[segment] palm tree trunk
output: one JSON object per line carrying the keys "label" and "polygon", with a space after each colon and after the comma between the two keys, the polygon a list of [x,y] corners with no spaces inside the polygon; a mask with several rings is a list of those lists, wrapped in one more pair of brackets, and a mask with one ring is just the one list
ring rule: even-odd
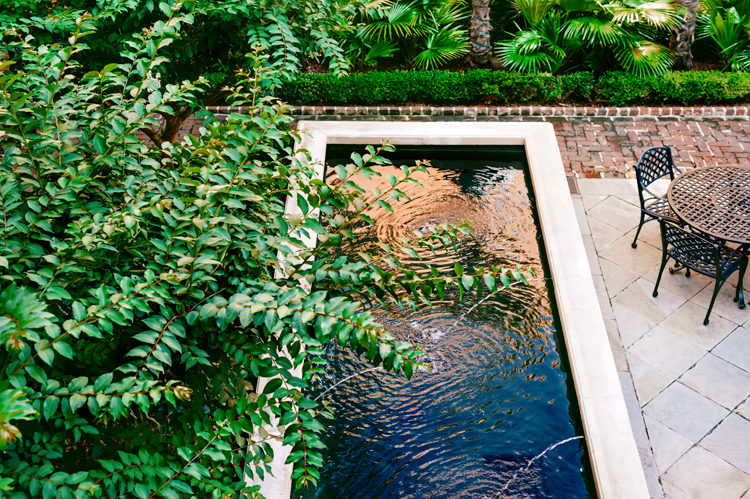
{"label": "palm tree trunk", "polygon": [[683,25],[677,29],[673,30],[672,45],[675,55],[675,60],[674,69],[681,70],[693,70],[693,58],[691,49],[694,39],[694,34],[699,3],[698,0],[676,0],[676,3],[686,8],[687,12],[684,18]]}
{"label": "palm tree trunk", "polygon": [[490,0],[473,0],[473,9],[470,27],[471,51],[470,56],[472,65],[481,66],[486,66],[491,63],[492,53],[490,38],[490,30],[492,29],[489,18],[490,6]]}

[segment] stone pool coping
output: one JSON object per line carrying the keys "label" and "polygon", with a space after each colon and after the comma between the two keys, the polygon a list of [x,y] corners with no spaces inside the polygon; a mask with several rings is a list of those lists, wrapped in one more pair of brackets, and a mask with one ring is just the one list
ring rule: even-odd
{"label": "stone pool coping", "polygon": [[[524,145],[526,152],[559,312],[597,491],[600,499],[648,499],[649,494],[611,350],[568,186],[553,126],[548,123],[481,123],[427,122],[299,121],[298,130],[305,130],[300,146],[309,151],[313,159],[323,166],[327,144],[375,144],[388,137],[394,145]],[[291,490],[291,466],[287,473],[279,473],[274,480],[279,482],[274,490]],[[290,496],[278,492],[267,499],[285,499]]]}

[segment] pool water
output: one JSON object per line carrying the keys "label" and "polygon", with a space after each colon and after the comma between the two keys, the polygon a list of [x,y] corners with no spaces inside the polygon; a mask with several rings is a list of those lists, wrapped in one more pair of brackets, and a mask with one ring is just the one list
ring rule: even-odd
{"label": "pool water", "polygon": [[[463,237],[455,250],[419,251],[426,262],[449,274],[456,259],[467,269],[496,266],[532,268],[540,279],[491,295],[485,286],[481,297],[469,292],[459,301],[457,291],[419,312],[379,309],[372,311],[400,339],[419,343],[425,351],[423,359],[430,369],[418,372],[412,380],[374,369],[345,381],[326,394],[336,412],[323,438],[327,446],[319,488],[295,491],[294,498],[380,498],[594,498],[591,474],[575,395],[565,360],[564,345],[553,302],[553,283],[548,279],[541,235],[537,225],[523,154],[486,151],[466,160],[467,151],[400,149],[397,160],[436,159],[429,176],[419,175],[424,187],[407,185],[403,188],[412,201],[393,203],[395,214],[379,208],[369,213],[379,224],[375,227],[359,226],[361,241],[344,249],[350,255],[358,251],[379,252],[376,241],[397,246],[397,239],[434,224],[472,220],[476,225],[472,235]],[[313,384],[319,394],[339,381],[373,367],[336,345],[330,346],[326,375]],[[355,145],[328,149],[329,164],[345,163]],[[383,183],[382,178],[359,183],[369,189]],[[384,167],[382,173],[398,173],[396,168]]]}

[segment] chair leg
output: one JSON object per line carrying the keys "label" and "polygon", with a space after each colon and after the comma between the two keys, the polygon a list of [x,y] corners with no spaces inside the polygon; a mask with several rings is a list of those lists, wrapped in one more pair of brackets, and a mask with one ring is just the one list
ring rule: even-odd
{"label": "chair leg", "polygon": [[631,245],[632,249],[637,247],[637,242],[638,236],[642,227],[644,223],[645,218],[645,214],[641,209],[640,218],[640,222],[634,239]]}
{"label": "chair leg", "polygon": [[658,289],[663,272],[666,266],[669,259],[669,258],[666,252],[663,253],[663,254],[661,266],[659,272],[653,293],[652,294],[653,298],[658,296]]}
{"label": "chair leg", "polygon": [[717,278],[714,290],[708,309],[706,316],[703,323],[706,326],[709,322],[709,317],[716,298],[722,286],[724,281]]}
{"label": "chair leg", "polygon": [[684,266],[679,262],[676,262],[674,266],[675,267],[669,267],[669,273],[672,275],[683,270],[685,270],[685,278],[689,278],[691,274],[690,269]]}
{"label": "chair leg", "polygon": [[739,308],[744,310],[745,306],[743,287],[744,276],[748,266],[748,261],[746,258],[741,265],[738,280],[736,295],[734,299],[735,302],[739,302]]}

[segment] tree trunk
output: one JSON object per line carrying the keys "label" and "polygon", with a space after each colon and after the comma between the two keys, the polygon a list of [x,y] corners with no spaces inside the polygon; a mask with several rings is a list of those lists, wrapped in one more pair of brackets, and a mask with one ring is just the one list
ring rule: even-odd
{"label": "tree trunk", "polygon": [[490,64],[494,65],[490,37],[491,26],[489,17],[490,9],[490,0],[473,0],[473,8],[470,29],[471,49],[470,58],[472,66],[485,67]]}
{"label": "tree trunk", "polygon": [[[178,135],[182,126],[186,119],[192,115],[194,110],[187,106],[171,105],[175,112],[172,114],[160,113],[164,121],[158,130],[146,128],[142,131],[156,146],[161,147],[163,142],[168,142],[175,143],[178,139]],[[226,95],[226,93],[219,90],[212,92],[207,98],[202,100],[203,107],[208,106],[216,102]]]}
{"label": "tree trunk", "polygon": [[686,8],[688,12],[685,16],[682,26],[672,32],[672,45],[675,55],[674,69],[679,70],[693,70],[693,58],[691,49],[694,39],[694,35],[697,16],[697,11],[699,4],[698,0],[676,0],[676,3]]}

